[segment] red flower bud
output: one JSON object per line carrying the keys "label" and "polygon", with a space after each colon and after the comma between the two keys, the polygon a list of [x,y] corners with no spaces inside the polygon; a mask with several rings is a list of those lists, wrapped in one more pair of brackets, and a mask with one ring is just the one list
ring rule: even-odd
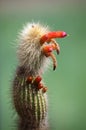
{"label": "red flower bud", "polygon": [[27,81],[26,79],[27,83],[31,83],[33,79],[33,78],[34,77],[31,76],[27,77]]}
{"label": "red flower bud", "polygon": [[43,84],[41,83],[39,83],[37,87],[39,89],[43,88]]}
{"label": "red flower bud", "polygon": [[47,87],[43,87],[42,91],[44,94],[47,90]]}
{"label": "red flower bud", "polygon": [[43,47],[43,52],[46,53],[54,51],[53,50],[52,46],[48,45],[47,45]]}
{"label": "red flower bud", "polygon": [[42,79],[40,76],[37,76],[34,81],[34,84],[39,84]]}

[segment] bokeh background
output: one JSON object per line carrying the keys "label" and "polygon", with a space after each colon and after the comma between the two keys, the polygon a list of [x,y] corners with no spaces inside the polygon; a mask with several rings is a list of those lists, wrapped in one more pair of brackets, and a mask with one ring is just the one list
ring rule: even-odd
{"label": "bokeh background", "polygon": [[47,24],[51,27],[52,30],[63,30],[67,32],[70,36],[63,39],[58,39],[58,43],[60,44],[61,50],[60,54],[57,58],[58,62],[58,66],[57,70],[53,72],[52,68],[47,72],[43,76],[47,86],[48,86],[49,113],[49,118],[50,130],[86,130],[86,1],[84,0],[28,0],[0,0],[0,130],[12,130],[15,125],[15,115],[12,110],[10,90],[12,86],[11,87],[11,82],[13,78],[15,70],[17,66],[18,62],[16,54],[16,47],[17,45],[16,40],[18,33],[21,29],[24,24],[28,22],[35,21],[39,21],[40,23]]}

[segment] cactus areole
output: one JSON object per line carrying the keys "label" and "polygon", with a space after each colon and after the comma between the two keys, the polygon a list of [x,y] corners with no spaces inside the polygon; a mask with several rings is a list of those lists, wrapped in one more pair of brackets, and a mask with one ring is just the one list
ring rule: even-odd
{"label": "cactus areole", "polygon": [[53,55],[53,51],[56,51],[58,55],[60,51],[60,49],[59,45],[55,40],[55,38],[63,38],[68,35],[67,34],[66,32],[62,31],[51,32],[48,28],[47,26],[44,26],[38,23],[29,23],[24,27],[19,36],[18,52],[17,50],[17,52],[19,61],[15,76],[13,83],[12,95],[13,97],[13,104],[15,109],[17,113],[19,118],[18,121],[18,125],[17,129],[20,130],[48,130],[48,124],[47,120],[48,110],[48,105],[46,91],[47,93],[47,88],[44,84],[42,80],[42,75],[47,67],[49,66],[50,62],[49,63],[50,59],[51,58],[53,62],[53,70],[55,70],[57,65],[57,63],[54,53]]}

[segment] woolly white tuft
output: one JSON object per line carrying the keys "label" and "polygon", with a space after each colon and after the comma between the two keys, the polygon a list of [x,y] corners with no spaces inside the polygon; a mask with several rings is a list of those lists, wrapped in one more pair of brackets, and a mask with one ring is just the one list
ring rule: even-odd
{"label": "woolly white tuft", "polygon": [[[42,47],[44,46],[40,44],[40,40],[41,36],[42,36],[47,33],[49,32],[49,28],[46,26],[44,26],[38,23],[28,23],[23,29],[20,34],[19,37],[19,45],[18,50],[19,64],[20,66],[24,66],[25,67],[34,74],[40,74],[44,72],[45,68],[47,68],[50,62],[48,61],[50,61],[48,57],[47,59],[41,51]],[[47,44],[46,42],[45,44]]]}

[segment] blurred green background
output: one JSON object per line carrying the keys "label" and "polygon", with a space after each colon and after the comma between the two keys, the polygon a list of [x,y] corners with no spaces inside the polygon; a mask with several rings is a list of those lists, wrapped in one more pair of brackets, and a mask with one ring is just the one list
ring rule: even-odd
{"label": "blurred green background", "polygon": [[70,36],[63,39],[58,39],[58,43],[60,44],[61,50],[60,54],[57,58],[58,62],[58,69],[53,73],[52,68],[47,72],[43,76],[46,84],[48,87],[49,112],[49,118],[50,130],[86,130],[86,2],[83,0],[82,1],[76,0],[56,0],[46,0],[42,1],[38,0],[35,1],[31,0],[18,1],[8,0],[0,1],[0,126],[0,130],[10,130],[15,129],[15,115],[13,112],[11,102],[11,82],[13,78],[14,74],[16,68],[18,63],[16,53],[16,47],[17,45],[16,40],[18,33],[21,29],[24,24],[28,22],[35,21],[40,21],[40,23],[47,24],[51,27],[52,30],[63,30],[67,32]]}

